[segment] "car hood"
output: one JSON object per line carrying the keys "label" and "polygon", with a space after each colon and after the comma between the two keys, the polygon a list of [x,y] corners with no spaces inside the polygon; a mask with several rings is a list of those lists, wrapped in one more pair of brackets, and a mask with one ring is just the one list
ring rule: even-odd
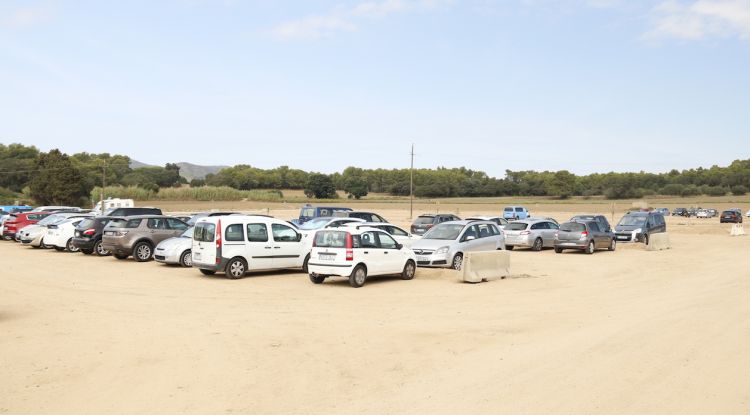
{"label": "car hood", "polygon": [[32,225],[28,225],[21,229],[21,232],[25,234],[30,234],[28,235],[36,234],[42,232],[43,228],[43,226],[34,224]]}
{"label": "car hood", "polygon": [[181,249],[190,249],[192,246],[192,239],[185,237],[172,237],[161,242],[157,245],[156,249],[172,250]]}
{"label": "car hood", "polygon": [[451,246],[457,242],[454,240],[427,239],[422,238],[413,241],[411,248],[414,249],[437,249],[446,246]]}

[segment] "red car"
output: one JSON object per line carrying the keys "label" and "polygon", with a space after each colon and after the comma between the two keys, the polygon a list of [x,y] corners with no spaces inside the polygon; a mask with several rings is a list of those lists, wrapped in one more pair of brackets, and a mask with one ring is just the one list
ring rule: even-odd
{"label": "red car", "polygon": [[2,237],[7,240],[13,240],[17,232],[24,227],[30,225],[34,224],[51,214],[50,212],[28,212],[26,213],[22,213],[12,214],[4,223]]}

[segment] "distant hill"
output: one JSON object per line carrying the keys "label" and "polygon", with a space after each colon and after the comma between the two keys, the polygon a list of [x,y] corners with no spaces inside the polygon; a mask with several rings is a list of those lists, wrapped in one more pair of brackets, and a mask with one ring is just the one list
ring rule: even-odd
{"label": "distant hill", "polygon": [[[180,168],[180,175],[189,181],[193,179],[200,179],[205,178],[206,175],[212,173],[216,173],[220,170],[230,166],[205,166],[184,162],[178,162],[177,164]],[[154,167],[156,166],[130,159],[130,167],[133,169],[145,167]]]}

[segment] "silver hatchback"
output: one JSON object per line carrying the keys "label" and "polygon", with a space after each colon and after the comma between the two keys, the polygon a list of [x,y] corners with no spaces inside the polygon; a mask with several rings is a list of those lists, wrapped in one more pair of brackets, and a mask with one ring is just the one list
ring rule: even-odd
{"label": "silver hatchback", "polygon": [[416,255],[417,265],[423,267],[449,267],[455,269],[461,269],[464,253],[476,251],[489,251],[502,249],[505,243],[503,231],[492,221],[479,221],[459,220],[441,223],[433,227],[423,235],[422,239],[412,242],[412,249]]}
{"label": "silver hatchback", "polygon": [[517,247],[523,247],[530,248],[534,251],[539,251],[545,247],[554,248],[555,236],[559,228],[558,224],[548,219],[531,219],[529,220],[522,220],[511,222],[504,228],[505,234],[505,243],[506,249],[511,250]]}

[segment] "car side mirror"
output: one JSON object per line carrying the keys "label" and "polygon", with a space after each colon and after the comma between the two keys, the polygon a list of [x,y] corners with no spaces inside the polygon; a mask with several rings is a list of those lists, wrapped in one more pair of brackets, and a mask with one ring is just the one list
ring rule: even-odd
{"label": "car side mirror", "polygon": [[470,241],[476,239],[475,236],[469,235],[464,238],[464,241]]}
{"label": "car side mirror", "polygon": [[301,241],[302,237],[302,234],[298,233],[297,232],[296,240],[297,242]]}
{"label": "car side mirror", "polygon": [[403,247],[403,245],[399,243],[396,244],[396,249],[399,250],[401,250]]}

